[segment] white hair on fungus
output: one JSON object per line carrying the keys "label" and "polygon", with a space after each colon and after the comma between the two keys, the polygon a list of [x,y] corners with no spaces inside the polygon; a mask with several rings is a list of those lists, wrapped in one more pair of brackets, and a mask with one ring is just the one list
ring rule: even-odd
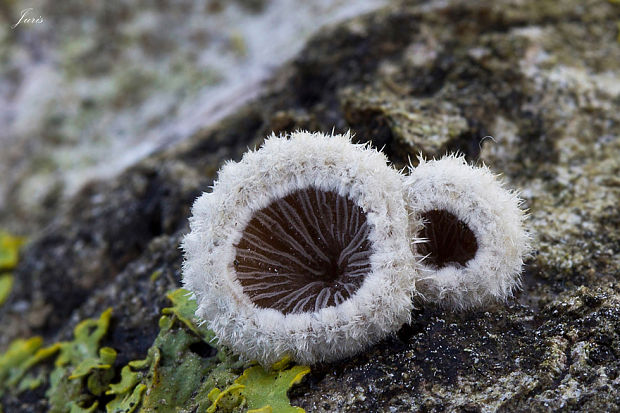
{"label": "white hair on fungus", "polygon": [[211,192],[205,193],[195,201],[190,220],[191,231],[182,242],[184,251],[183,280],[185,287],[194,293],[198,304],[197,315],[205,320],[221,344],[228,346],[245,359],[253,359],[267,366],[287,355],[297,362],[309,364],[324,361],[331,361],[352,355],[377,342],[410,320],[417,268],[416,260],[409,246],[407,211],[403,197],[402,176],[388,165],[386,156],[366,145],[351,144],[350,135],[329,135],[299,131],[286,136],[270,136],[258,150],[246,152],[240,162],[228,162],[221,169]]}
{"label": "white hair on fungus", "polygon": [[[502,183],[488,168],[469,165],[462,156],[449,155],[437,160],[427,161],[421,158],[418,166],[410,169],[410,174],[404,181],[405,196],[411,218],[416,224],[411,230],[413,250],[424,257],[416,284],[419,292],[427,300],[452,309],[465,309],[479,307],[493,301],[504,300],[511,295],[519,285],[524,256],[530,252],[530,236],[524,228],[525,213],[521,208],[521,201],[516,193],[505,189]],[[422,229],[417,224],[419,220],[424,222]]]}

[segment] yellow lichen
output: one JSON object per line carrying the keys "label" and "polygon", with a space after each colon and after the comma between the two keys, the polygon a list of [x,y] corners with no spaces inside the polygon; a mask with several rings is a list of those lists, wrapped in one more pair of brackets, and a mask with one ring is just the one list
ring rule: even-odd
{"label": "yellow lichen", "polygon": [[19,255],[19,250],[25,242],[25,238],[12,235],[4,231],[0,231],[0,306],[2,306],[8,297],[12,289],[14,281],[13,275],[7,272],[15,268],[17,264]]}
{"label": "yellow lichen", "polygon": [[28,368],[29,361],[39,349],[42,345],[43,341],[41,337],[34,337],[29,339],[19,339],[15,340],[10,344],[8,349],[4,354],[0,355],[0,397],[7,390],[16,386],[19,382]]}
{"label": "yellow lichen", "polygon": [[25,243],[25,238],[12,235],[4,231],[0,231],[0,271],[5,271],[12,270],[17,265],[20,247]]}
{"label": "yellow lichen", "polygon": [[14,280],[13,276],[10,274],[4,274],[0,276],[0,306],[5,302],[11,292]]}
{"label": "yellow lichen", "polygon": [[[302,412],[300,408],[292,408],[285,393],[310,370],[305,366],[289,366],[290,360],[279,361],[269,372],[258,366],[249,366],[224,348],[213,349],[213,356],[208,350],[213,343],[213,333],[194,319],[195,304],[186,290],[176,290],[167,295],[174,305],[164,310],[159,322],[160,332],[144,359],[131,361],[121,369],[119,382],[112,383],[116,351],[108,347],[99,347],[100,341],[107,332],[111,316],[111,309],[106,310],[99,318],[82,321],[74,330],[74,339],[44,347],[41,337],[14,340],[6,353],[0,355],[0,395],[7,390],[17,394],[45,383],[50,384],[46,393],[50,412],[89,412],[100,410],[101,396],[105,395],[114,397],[104,406],[108,413],[154,412],[169,409],[187,411],[232,411],[241,407],[261,412]],[[52,356],[56,357],[52,374],[34,376],[30,369]],[[217,387],[225,389],[222,393]]]}
{"label": "yellow lichen", "polygon": [[49,387],[46,393],[49,403],[49,412],[85,412],[94,411],[98,405],[96,398],[107,389],[114,375],[112,366],[116,358],[116,351],[108,347],[99,348],[99,342],[106,333],[110,322],[111,308],[102,313],[99,319],[89,319],[78,324],[74,330],[74,340],[55,343],[42,349],[43,340],[39,336],[28,339],[16,339],[11,343],[7,352],[0,356],[0,395],[7,390],[17,394],[25,390],[35,388],[42,384],[44,379],[30,375],[31,368],[52,356],[57,354],[53,370],[48,378]]}
{"label": "yellow lichen", "polygon": [[[192,349],[197,346],[214,343],[213,333],[195,319],[196,304],[187,290],[180,289],[167,294],[173,306],[162,310],[163,315],[159,320],[160,331],[145,359],[130,362],[122,369],[120,382],[110,385],[106,394],[116,397],[106,405],[107,412],[131,412],[138,408],[142,412],[149,412],[164,408],[171,409],[178,407],[188,411],[232,411],[242,406],[262,412],[277,411],[298,413],[303,410],[290,406],[286,393],[289,388],[300,380],[310,369],[304,365],[287,368],[291,361],[285,359],[268,372],[257,366],[248,367],[239,377],[239,372],[247,365],[240,361],[225,348],[218,348],[216,355],[209,357],[199,356]],[[226,389],[221,392],[218,387]]]}
{"label": "yellow lichen", "polygon": [[[229,387],[222,391],[215,388],[208,394],[213,403],[206,412],[212,413],[219,410],[229,411],[230,407],[244,404],[254,413],[274,411],[285,413],[301,413],[305,411],[298,407],[291,406],[287,394],[288,390],[294,385],[300,382],[304,376],[310,372],[310,367],[297,365],[287,368],[290,362],[287,357],[272,366],[272,370],[266,370],[257,364],[245,370],[243,374]],[[231,404],[230,400],[226,406],[222,406],[226,396],[236,399]]]}

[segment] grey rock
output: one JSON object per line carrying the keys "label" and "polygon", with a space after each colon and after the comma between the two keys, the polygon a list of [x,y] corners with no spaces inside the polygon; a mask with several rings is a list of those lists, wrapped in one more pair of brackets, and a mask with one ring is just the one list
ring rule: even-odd
{"label": "grey rock", "polygon": [[[212,128],[199,132],[185,142],[148,158],[113,181],[94,183],[73,198],[69,211],[56,217],[25,250],[16,273],[16,287],[7,304],[0,309],[1,347],[14,337],[40,333],[50,340],[68,336],[76,322],[113,305],[115,321],[107,345],[120,349],[124,361],[142,356],[157,332],[157,317],[164,303],[164,291],[179,285],[181,257],[178,246],[193,199],[211,184],[219,167],[226,159],[239,159],[246,148],[258,144],[272,129],[279,133],[299,128],[343,132],[350,128],[358,139],[382,147],[396,166],[403,166],[420,152],[433,157],[458,149],[473,162],[484,162],[521,192],[527,204],[536,249],[525,265],[522,291],[513,299],[476,312],[454,313],[430,306],[417,306],[412,323],[363,354],[335,364],[313,366],[311,374],[289,393],[293,403],[311,411],[620,411],[620,109],[620,45],[617,38],[620,6],[604,0],[528,1],[506,1],[457,1],[403,2],[335,26],[313,38],[302,52],[269,83],[268,93]],[[149,280],[155,269],[163,272],[156,281]]]}

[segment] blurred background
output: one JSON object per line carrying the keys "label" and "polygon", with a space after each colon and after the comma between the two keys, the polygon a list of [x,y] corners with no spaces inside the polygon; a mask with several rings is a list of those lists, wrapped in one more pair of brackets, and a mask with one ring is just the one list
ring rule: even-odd
{"label": "blurred background", "polygon": [[60,204],[91,179],[108,179],[156,150],[179,142],[222,118],[259,93],[263,81],[301,49],[307,39],[326,25],[375,9],[383,4],[383,0],[316,0],[312,1],[270,0],[131,1],[102,1],[0,0],[0,214],[0,227],[20,233],[28,232],[47,221]]}

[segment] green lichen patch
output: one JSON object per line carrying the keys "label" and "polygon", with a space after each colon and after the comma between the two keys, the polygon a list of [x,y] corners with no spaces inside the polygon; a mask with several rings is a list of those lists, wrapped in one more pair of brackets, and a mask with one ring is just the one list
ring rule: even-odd
{"label": "green lichen patch", "polygon": [[15,388],[24,374],[30,360],[41,346],[43,342],[40,337],[34,337],[27,340],[23,339],[18,339],[12,342],[6,352],[0,356],[0,397],[5,391],[9,389]]}
{"label": "green lichen patch", "polygon": [[0,231],[0,306],[2,306],[8,297],[12,289],[14,282],[13,275],[7,272],[15,268],[17,264],[19,255],[19,250],[25,241],[25,238],[12,235],[4,231]]}
{"label": "green lichen patch", "polygon": [[298,407],[292,407],[288,398],[287,393],[290,388],[301,381],[304,376],[310,372],[309,366],[301,366],[297,365],[290,368],[278,371],[270,372],[265,371],[261,366],[255,366],[247,369],[244,373],[236,382],[245,386],[242,393],[246,398],[249,408],[254,409],[262,409],[271,407],[272,411],[297,413],[305,411]]}
{"label": "green lichen patch", "polygon": [[162,311],[164,315],[174,316],[198,336],[202,337],[206,341],[211,343],[214,339],[214,335],[212,331],[205,327],[200,325],[195,318],[196,302],[191,297],[191,293],[184,289],[178,289],[168,294],[168,299],[173,302],[173,307],[165,308]]}
{"label": "green lichen patch", "polygon": [[131,392],[124,393],[121,397],[117,397],[106,405],[106,412],[123,413],[131,413],[135,411],[138,407],[147,388],[147,386],[143,384],[139,384],[133,388]]}
{"label": "green lichen patch", "polygon": [[[26,340],[18,339],[12,342],[6,353],[0,356],[0,397],[6,390],[18,394],[26,390],[37,388],[47,380],[50,386],[45,394],[48,399],[50,412],[83,412],[94,411],[98,405],[97,397],[101,396],[108,387],[114,375],[112,366],[116,358],[116,351],[107,347],[99,348],[99,342],[107,332],[111,315],[111,308],[102,313],[99,319],[89,319],[78,324],[74,330],[74,340],[55,343],[42,349],[43,339],[37,336]],[[31,368],[57,354],[54,364],[54,369],[48,377],[31,373]]]}
{"label": "green lichen patch", "polygon": [[[198,411],[211,411],[230,412],[248,408],[263,411],[299,412],[303,410],[291,406],[287,394],[288,389],[310,371],[308,366],[288,366],[288,359],[276,364],[270,371],[241,361],[226,348],[213,348],[214,334],[194,318],[196,305],[187,290],[177,290],[167,295],[173,306],[164,309],[159,322],[160,331],[144,359],[131,361],[121,369],[119,382],[111,383],[115,375],[113,367],[117,355],[114,349],[100,346],[100,342],[107,332],[110,324],[111,309],[106,310],[99,318],[82,321],[74,328],[74,340],[55,343],[45,348],[40,337],[15,340],[0,358],[0,396],[7,391],[16,394],[38,387],[45,383],[49,385],[45,394],[50,412],[89,412],[101,409],[102,397],[113,397],[104,405],[108,413],[152,412],[166,410],[183,412]],[[53,369],[48,377],[41,373],[35,375],[33,367],[55,356]]]}
{"label": "green lichen patch", "polygon": [[12,270],[17,265],[19,252],[20,247],[24,244],[25,238],[12,235],[3,231],[0,231],[0,271],[5,271]]}
{"label": "green lichen patch", "polygon": [[50,376],[50,387],[46,393],[50,406],[50,412],[83,411],[93,411],[98,405],[97,398],[105,392],[114,376],[113,364],[116,358],[116,351],[107,347],[99,348],[99,343],[108,330],[112,310],[108,309],[102,313],[99,319],[88,319],[78,324],[74,330],[74,341],[57,343],[58,355],[55,361],[55,367]]}
{"label": "green lichen patch", "polygon": [[44,340],[39,336],[26,339],[16,339],[10,344],[8,349],[4,354],[0,355],[0,397],[6,392],[12,392],[19,394],[24,391],[35,389],[45,382],[45,378],[41,374],[37,375],[30,373],[31,368],[54,355],[60,349],[60,342],[49,347],[41,348]]}
{"label": "green lichen patch", "polygon": [[132,412],[139,408],[139,412],[152,412],[164,409],[172,409],[178,411],[204,411],[211,403],[207,395],[214,386],[230,384],[242,368],[243,363],[223,349],[214,355],[210,348],[205,342],[206,338],[212,338],[212,333],[207,329],[198,325],[194,320],[195,304],[188,296],[188,292],[184,290],[176,290],[168,295],[174,306],[164,309],[159,322],[160,331],[144,360],[130,361],[121,371],[120,382],[111,384],[107,394],[116,396],[106,406],[107,412]]}
{"label": "green lichen patch", "polygon": [[296,365],[288,368],[288,360],[286,359],[273,366],[273,370],[267,371],[260,366],[253,366],[245,370],[243,374],[229,387],[222,391],[215,388],[208,394],[213,403],[207,412],[212,413],[219,411],[230,411],[232,407],[247,406],[249,412],[263,412],[304,413],[303,409],[291,406],[287,393],[290,388],[301,381],[304,376],[310,372],[310,367]]}
{"label": "green lichen patch", "polygon": [[149,278],[151,282],[155,282],[161,275],[162,274],[162,270],[157,270],[152,272]]}
{"label": "green lichen patch", "polygon": [[14,280],[13,276],[10,274],[0,275],[0,306],[5,302],[11,292]]}
{"label": "green lichen patch", "polygon": [[200,411],[233,412],[246,407],[252,409],[271,406],[272,411],[297,412],[302,410],[291,407],[285,392],[309,371],[309,367],[297,366],[287,369],[284,364],[274,366],[274,371],[268,372],[258,366],[249,367],[240,375],[247,363],[242,362],[225,348],[214,348],[214,334],[195,319],[196,304],[187,290],[179,289],[167,295],[173,305],[162,310],[163,314],[159,321],[160,331],[145,359],[132,361],[122,368],[120,381],[110,385],[106,394],[116,396],[106,406],[107,413],[154,412],[164,409],[183,412]]}

